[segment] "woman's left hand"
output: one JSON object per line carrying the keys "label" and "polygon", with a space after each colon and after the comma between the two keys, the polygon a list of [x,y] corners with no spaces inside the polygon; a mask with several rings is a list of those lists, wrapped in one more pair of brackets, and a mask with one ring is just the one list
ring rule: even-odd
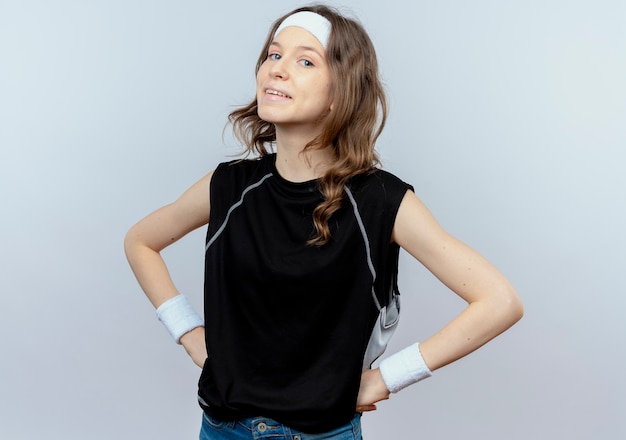
{"label": "woman's left hand", "polygon": [[202,368],[207,358],[207,352],[205,344],[205,331],[204,327],[196,327],[196,328],[186,333],[180,338],[180,342],[196,365]]}
{"label": "woman's left hand", "polygon": [[357,403],[356,412],[362,412],[377,410],[376,403],[380,401],[389,399],[390,393],[385,384],[379,369],[373,369],[365,370],[362,374],[359,392],[357,399]]}

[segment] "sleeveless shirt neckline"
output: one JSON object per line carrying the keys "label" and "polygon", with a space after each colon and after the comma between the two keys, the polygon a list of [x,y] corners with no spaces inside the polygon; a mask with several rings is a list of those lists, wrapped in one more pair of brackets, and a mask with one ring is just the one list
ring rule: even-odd
{"label": "sleeveless shirt neckline", "polygon": [[317,198],[320,194],[319,187],[318,185],[319,179],[314,179],[301,182],[295,182],[288,180],[281,176],[276,167],[276,153],[272,153],[265,157],[268,163],[271,172],[274,178],[273,181],[284,193],[296,197],[311,196],[313,192]]}

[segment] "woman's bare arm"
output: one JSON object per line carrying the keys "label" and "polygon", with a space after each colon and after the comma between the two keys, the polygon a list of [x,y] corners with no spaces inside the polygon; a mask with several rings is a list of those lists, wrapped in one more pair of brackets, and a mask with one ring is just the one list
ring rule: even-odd
{"label": "woman's bare arm", "polygon": [[393,240],[420,262],[449,288],[467,302],[468,306],[461,313],[435,334],[420,343],[420,350],[429,368],[435,370],[456,360],[472,352],[510,327],[523,316],[523,306],[514,288],[503,274],[493,265],[473,249],[450,235],[442,228],[422,202],[412,192],[408,190],[401,204],[393,230]]}
{"label": "woman's bare arm", "polygon": [[[438,223],[421,201],[409,190],[401,203],[394,226],[392,239],[426,267],[448,287],[468,303],[467,308],[439,331],[419,344],[419,351],[429,370],[434,371],[472,352],[513,325],[523,315],[523,308],[517,293],[507,279],[487,260],[471,248],[448,234]],[[376,403],[389,398],[390,392],[383,378],[380,368],[363,371],[357,403],[357,411],[371,411],[376,409]]]}
{"label": "woman's bare arm", "polygon": [[[175,242],[190,232],[206,224],[209,220],[210,208],[209,187],[212,174],[211,172],[193,185],[175,201],[153,212],[131,227],[124,240],[124,248],[129,263],[142,289],[152,304],[157,308],[166,301],[179,294],[171,278],[166,265],[160,253],[164,248]],[[206,351],[204,347],[204,328],[198,328],[189,332],[182,337],[181,342],[196,364],[201,365],[206,357]]]}

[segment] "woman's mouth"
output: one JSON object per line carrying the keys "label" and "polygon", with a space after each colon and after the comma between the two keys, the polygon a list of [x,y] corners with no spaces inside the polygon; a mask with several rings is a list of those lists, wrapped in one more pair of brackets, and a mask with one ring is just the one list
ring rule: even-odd
{"label": "woman's mouth", "polygon": [[278,90],[272,89],[266,89],[265,92],[267,94],[290,99],[291,97],[286,94],[285,93]]}

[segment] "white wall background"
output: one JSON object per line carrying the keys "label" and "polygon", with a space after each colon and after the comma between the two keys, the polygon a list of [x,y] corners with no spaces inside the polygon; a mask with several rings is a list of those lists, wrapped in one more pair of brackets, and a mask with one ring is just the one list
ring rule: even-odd
{"label": "white wall background", "polygon": [[[386,168],[415,185],[417,192],[447,229],[482,252],[508,275],[525,301],[526,315],[518,325],[484,348],[397,395],[363,419],[367,439],[617,439],[626,436],[626,383],[625,267],[626,182],[626,5],[621,0],[397,1],[346,0],[335,4],[362,20],[376,45],[391,104],[391,117],[380,147]],[[127,266],[121,246],[125,231],[142,216],[177,197],[184,189],[235,151],[221,136],[228,111],[253,96],[253,65],[271,21],[300,4],[292,1],[70,1],[0,0],[0,198],[1,202],[0,439],[197,439],[201,414],[194,398],[199,371],[161,327]],[[390,351],[429,336],[461,309],[462,303],[403,254],[401,281],[405,316]],[[204,231],[197,231],[164,253],[179,287],[200,308]]]}

